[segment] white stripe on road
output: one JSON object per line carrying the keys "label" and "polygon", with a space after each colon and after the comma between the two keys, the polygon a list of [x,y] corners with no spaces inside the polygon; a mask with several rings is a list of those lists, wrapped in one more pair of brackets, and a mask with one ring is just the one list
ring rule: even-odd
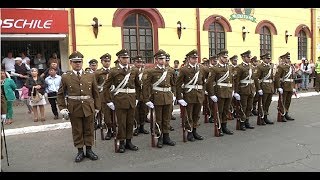
{"label": "white stripe on road", "polygon": [[[71,126],[70,122],[63,122],[65,123],[49,124],[47,125],[31,126],[20,128],[11,129],[7,129],[5,130],[5,134],[6,136],[23,134],[39,132],[48,131],[54,130],[71,128]],[[314,92],[308,92],[304,93],[298,93],[298,98],[303,97],[307,97],[320,95],[320,93]],[[177,114],[180,113],[180,109],[178,108],[173,110],[173,114]],[[273,96],[272,99],[272,101],[278,101],[278,96]],[[296,99],[295,95],[291,98]]]}

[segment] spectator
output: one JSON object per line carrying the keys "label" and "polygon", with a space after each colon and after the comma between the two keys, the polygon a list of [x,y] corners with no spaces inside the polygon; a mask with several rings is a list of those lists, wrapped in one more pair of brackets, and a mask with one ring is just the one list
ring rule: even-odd
{"label": "spectator", "polygon": [[49,68],[48,68],[44,71],[45,72],[41,74],[40,77],[44,78],[44,79],[49,76],[49,69],[52,68],[56,70],[56,74],[61,76],[63,73],[61,69],[59,68],[57,60],[52,60],[51,64],[50,64]]}
{"label": "spectator", "polygon": [[300,67],[300,68],[302,72],[302,82],[301,86],[302,90],[303,90],[307,91],[308,89],[309,81],[309,77],[312,72],[311,66],[310,65],[307,59],[302,59],[302,63]]}
{"label": "spectator", "polygon": [[59,117],[58,118],[57,103],[56,105],[57,99],[57,94],[61,81],[61,76],[59,75],[57,75],[57,71],[56,69],[51,67],[50,69],[49,67],[49,76],[45,78],[46,88],[46,92],[48,96],[48,100],[51,106],[52,113],[54,114],[54,119],[58,119]]}
{"label": "spectator", "polygon": [[3,88],[7,104],[7,109],[6,120],[7,118],[6,124],[10,124],[14,121],[12,121],[13,115],[13,102],[16,98],[14,93],[17,87],[15,83],[10,77],[9,73],[4,71],[1,71],[1,85],[3,85]]}
{"label": "spectator", "polygon": [[20,55],[21,53],[22,63],[24,63],[27,67],[28,65],[28,69],[30,69],[30,61],[29,57],[26,56],[25,52],[21,52]]}
{"label": "spectator", "polygon": [[48,65],[49,68],[52,62],[58,63],[57,64],[60,69],[61,67],[61,61],[58,57],[56,52],[54,52],[50,58],[47,65]]}
{"label": "spectator", "polygon": [[5,66],[5,71],[7,71],[10,75],[12,71],[13,73],[14,71],[15,60],[14,60],[12,51],[9,51],[7,55],[7,57],[2,60],[2,64],[6,65]]}
{"label": "spectator", "polygon": [[300,87],[302,82],[302,76],[301,78],[302,72],[303,71],[301,71],[299,63],[294,63],[294,75],[295,89],[299,91],[300,91]]}
{"label": "spectator", "polygon": [[35,68],[37,69],[39,74],[42,74],[45,70],[47,67],[46,63],[46,59],[42,58],[42,57],[41,53],[38,53],[34,59],[33,61],[34,67]]}
{"label": "spectator", "polygon": [[25,83],[21,89],[20,89],[21,91],[20,100],[22,100],[26,105],[28,109],[28,114],[31,114],[32,112],[32,108],[30,104],[29,97],[29,90],[26,86]]}
{"label": "spectator", "polygon": [[[35,88],[40,94],[44,95],[45,91],[45,80],[42,78],[38,76],[38,69],[34,68],[32,68],[31,71],[31,77],[27,80],[26,85],[26,86],[29,90],[29,94],[28,92],[29,97],[31,97],[32,88]],[[30,104],[33,108],[34,118],[34,122],[36,122],[39,120],[38,117],[38,112],[37,107],[39,106],[41,118],[40,119],[41,121],[45,121],[44,105],[46,104],[46,101],[43,95],[43,98],[38,102],[34,102],[31,100],[30,99]]]}
{"label": "spectator", "polygon": [[[13,60],[15,60],[14,72],[11,73],[11,77],[12,76],[16,78],[15,82],[17,86],[17,89],[20,89],[25,84],[26,80],[29,76],[28,75],[28,71],[31,69],[26,64],[22,63],[22,59],[21,57],[17,57]],[[17,99],[19,99],[19,93],[17,90],[15,93]]]}

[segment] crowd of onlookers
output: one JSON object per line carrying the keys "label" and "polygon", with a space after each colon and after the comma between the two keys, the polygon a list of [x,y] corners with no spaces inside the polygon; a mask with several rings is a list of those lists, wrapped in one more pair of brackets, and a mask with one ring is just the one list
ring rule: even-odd
{"label": "crowd of onlookers", "polygon": [[305,58],[302,58],[301,63],[294,63],[293,65],[295,72],[294,71],[295,85],[295,89],[298,91],[308,91],[308,90],[310,86],[308,85],[312,82],[311,87],[315,87],[315,65],[313,60],[310,60],[310,61]]}

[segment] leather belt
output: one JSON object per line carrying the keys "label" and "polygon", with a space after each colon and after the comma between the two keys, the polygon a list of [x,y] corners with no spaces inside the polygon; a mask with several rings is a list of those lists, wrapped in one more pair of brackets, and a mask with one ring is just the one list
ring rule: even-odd
{"label": "leather belt", "polygon": [[218,86],[228,87],[232,87],[232,84],[230,83],[217,83]]}
{"label": "leather belt", "polygon": [[291,79],[284,79],[285,82],[293,82],[295,80]]}
{"label": "leather belt", "polygon": [[171,87],[164,88],[160,87],[153,87],[153,90],[155,90],[163,92],[167,92],[171,91]]}
{"label": "leather belt", "polygon": [[120,88],[116,91],[118,92],[130,94],[128,93],[135,93],[136,92],[135,89],[131,89],[127,88],[124,89]]}
{"label": "leather belt", "polygon": [[264,80],[261,82],[268,83],[272,83],[274,81],[270,79],[266,80]]}
{"label": "leather belt", "polygon": [[68,96],[69,99],[80,100],[84,100],[89,99],[92,97],[90,96]]}
{"label": "leather belt", "polygon": [[251,78],[250,80],[241,80],[240,83],[245,83],[252,84],[254,82]]}
{"label": "leather belt", "polygon": [[184,88],[187,88],[191,89],[189,88],[199,90],[203,89],[203,86],[201,85],[185,85]]}

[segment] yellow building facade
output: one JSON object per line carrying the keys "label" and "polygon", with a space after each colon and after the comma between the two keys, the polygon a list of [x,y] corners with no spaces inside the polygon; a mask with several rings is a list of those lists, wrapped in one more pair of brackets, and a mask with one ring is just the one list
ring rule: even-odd
{"label": "yellow building facade", "polygon": [[[74,8],[68,9],[69,15],[69,53],[76,49],[85,55],[85,67],[89,60],[94,58],[99,60],[99,57],[107,52],[112,55],[112,62],[118,58],[114,55],[122,48],[127,48],[131,51],[132,55],[144,53],[143,56],[150,58],[147,62],[151,63],[150,54],[154,54],[157,50],[162,49],[168,52],[171,56],[171,65],[173,65],[173,60],[179,60],[181,64],[184,59],[186,54],[193,49],[197,49],[200,54],[200,58],[209,57],[223,49],[229,50],[229,56],[238,55],[247,50],[251,50],[253,56],[257,56],[259,60],[261,53],[267,51],[271,52],[274,64],[278,62],[278,57],[290,51],[291,55],[292,63],[298,62],[302,57],[315,60],[320,54],[317,47],[320,47],[320,38],[319,34],[320,18],[316,18],[320,13],[319,9],[311,8],[288,8],[284,9],[274,8],[140,8],[96,8],[92,9],[88,8]],[[93,23],[94,16],[98,22]],[[94,35],[98,31],[97,36]]]}

